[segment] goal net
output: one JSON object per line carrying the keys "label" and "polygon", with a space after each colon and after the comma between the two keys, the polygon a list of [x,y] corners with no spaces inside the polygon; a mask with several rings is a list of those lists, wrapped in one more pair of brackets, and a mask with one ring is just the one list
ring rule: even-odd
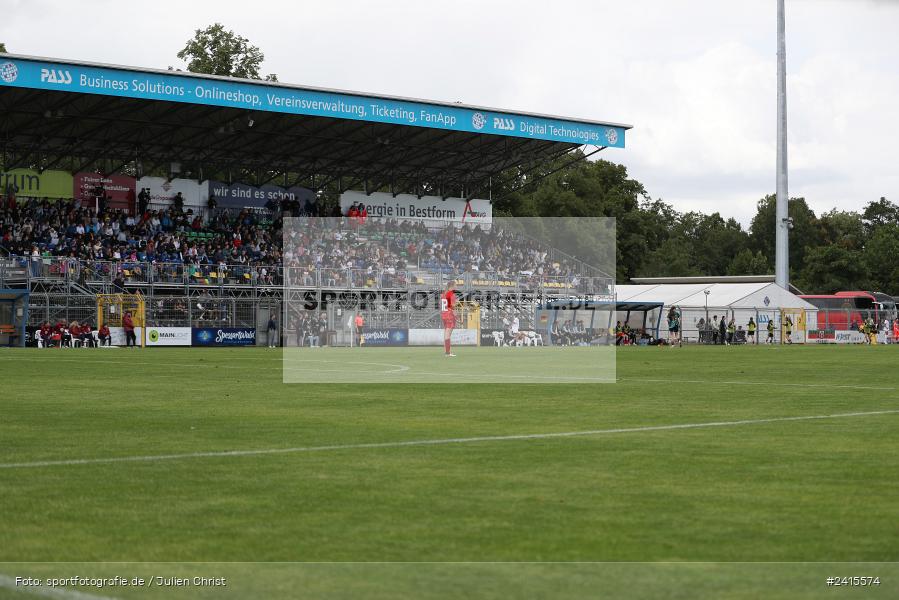
{"label": "goal net", "polygon": [[788,343],[788,339],[793,343],[805,344],[806,340],[806,314],[804,309],[793,309],[785,308],[780,310],[780,315],[781,343]]}
{"label": "goal net", "polygon": [[480,306],[478,303],[469,301],[462,301],[458,303],[458,328],[463,329],[471,329],[476,331],[478,341],[480,338],[481,321],[480,314]]}
{"label": "goal net", "polygon": [[97,324],[98,328],[105,325],[111,328],[122,327],[122,321],[125,314],[130,313],[137,333],[139,329],[138,338],[140,345],[144,347],[145,315],[145,302],[143,297],[140,293],[132,294],[122,293],[118,294],[97,294]]}

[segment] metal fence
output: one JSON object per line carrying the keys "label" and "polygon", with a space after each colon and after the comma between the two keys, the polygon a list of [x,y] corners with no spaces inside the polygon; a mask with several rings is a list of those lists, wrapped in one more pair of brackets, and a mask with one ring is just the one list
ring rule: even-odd
{"label": "metal fence", "polygon": [[[765,307],[741,308],[719,307],[681,309],[681,332],[684,342],[709,344],[722,343],[727,337],[727,326],[733,317],[737,329],[733,339],[738,343],[764,343],[768,338],[767,326],[770,321],[774,323],[773,343],[781,343],[783,331],[783,315],[782,310]],[[799,332],[804,332],[812,341],[833,339],[848,332],[855,334],[868,331],[876,335],[882,343],[896,341],[892,329],[896,314],[875,310],[854,309],[836,310],[809,310],[790,313],[791,309],[784,309],[793,319],[794,342],[807,340]],[[667,322],[663,313],[658,335],[667,337]],[[756,325],[757,334],[755,338],[749,336],[749,321],[750,317]],[[635,320],[643,318],[632,314],[630,326],[639,330],[640,326]],[[725,337],[720,336],[720,322],[725,319]],[[797,321],[799,312],[804,320],[804,328]],[[853,334],[852,340],[861,339]]]}
{"label": "metal fence", "polygon": [[196,287],[270,287],[284,284],[291,287],[340,289],[416,289],[443,286],[452,279],[461,290],[491,289],[535,292],[550,295],[568,295],[589,296],[609,294],[614,282],[609,277],[543,276],[527,273],[470,272],[461,275],[453,273],[451,269],[438,270],[430,269],[312,269],[274,265],[160,263],[132,261],[80,261],[69,258],[45,257],[10,257],[0,262],[0,280],[15,282],[48,281],[71,281],[86,287],[112,289],[118,286],[138,289],[154,285]]}
{"label": "metal fence", "polygon": [[97,311],[96,298],[92,296],[76,296],[65,294],[43,294],[39,295],[32,295],[29,302],[28,325],[33,326],[38,326],[45,322],[56,323],[61,322],[70,323],[74,321],[96,325],[97,319]]}

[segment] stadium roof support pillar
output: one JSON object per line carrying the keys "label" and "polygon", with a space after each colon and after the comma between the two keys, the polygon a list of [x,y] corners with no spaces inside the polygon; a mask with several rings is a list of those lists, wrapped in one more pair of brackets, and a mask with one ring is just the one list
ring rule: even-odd
{"label": "stadium roof support pillar", "polygon": [[784,0],[777,0],[777,125],[776,188],[776,248],[775,281],[781,288],[788,289],[789,283],[789,232],[792,224],[790,220],[788,210],[787,129],[786,68],[785,29],[785,11]]}

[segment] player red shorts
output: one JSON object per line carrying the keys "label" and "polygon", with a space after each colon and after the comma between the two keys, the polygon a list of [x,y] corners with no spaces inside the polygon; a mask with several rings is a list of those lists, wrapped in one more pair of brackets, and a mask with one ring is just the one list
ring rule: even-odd
{"label": "player red shorts", "polygon": [[442,320],[443,322],[444,328],[455,328],[456,324],[456,318],[454,313],[450,312],[451,313],[446,313],[441,315]]}

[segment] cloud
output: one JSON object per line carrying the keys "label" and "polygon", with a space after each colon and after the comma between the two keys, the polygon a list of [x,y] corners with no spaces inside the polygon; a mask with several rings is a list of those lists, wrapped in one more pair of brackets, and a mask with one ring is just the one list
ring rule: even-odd
{"label": "cloud", "polygon": [[[749,223],[758,199],[774,190],[775,82],[775,4],[753,0],[670,2],[665,0],[544,2],[464,0],[448,7],[420,1],[299,3],[282,0],[258,0],[250,12],[241,0],[221,0],[214,5],[160,0],[136,19],[112,0],[70,3],[41,0],[7,0],[0,38],[14,52],[153,67],[181,64],[174,56],[196,29],[218,20],[249,38],[267,54],[263,72],[275,72],[286,82],[472,103],[634,124],[626,150],[605,151],[604,158],[625,164],[654,197],[661,197],[683,209],[716,210]],[[899,200],[892,142],[899,137],[899,80],[894,74],[899,47],[899,0],[791,0],[787,4],[791,194],[806,196],[816,211],[832,208],[855,209],[884,194]]]}

